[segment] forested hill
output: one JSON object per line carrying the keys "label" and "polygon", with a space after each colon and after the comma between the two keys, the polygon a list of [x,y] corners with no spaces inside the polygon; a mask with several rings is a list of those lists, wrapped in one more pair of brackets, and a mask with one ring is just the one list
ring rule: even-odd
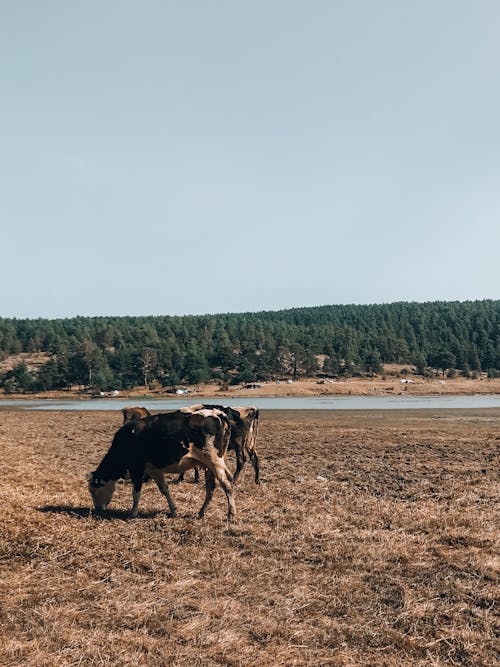
{"label": "forested hill", "polygon": [[429,368],[462,371],[465,375],[482,369],[494,373],[500,369],[499,324],[500,300],[485,300],[470,302],[395,303],[380,305],[337,305],[268,312],[196,316],[106,317],[79,317],[64,319],[0,319],[0,358],[23,352],[47,352],[47,362],[34,372],[22,364],[0,375],[0,383],[7,389],[51,389],[75,384],[108,390],[155,382],[165,385],[203,382],[216,379],[222,382],[247,382],[285,377],[313,376],[319,374],[334,376],[378,371],[382,363],[414,364],[420,374]]}

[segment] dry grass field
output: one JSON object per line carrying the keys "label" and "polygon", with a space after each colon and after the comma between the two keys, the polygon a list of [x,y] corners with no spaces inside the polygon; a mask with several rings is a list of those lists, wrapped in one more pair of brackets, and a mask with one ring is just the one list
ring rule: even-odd
{"label": "dry grass field", "polygon": [[187,483],[171,487],[180,515],[172,520],[166,514],[166,503],[152,484],[145,487],[138,520],[126,519],[131,500],[130,485],[119,485],[109,512],[100,518],[92,515],[84,474],[98,464],[122,418],[119,412],[56,412],[0,411],[0,441],[2,468],[0,531],[0,665],[9,667],[90,665],[179,666],[369,666],[461,665],[491,667],[499,662],[499,490],[500,409],[479,411],[263,412],[258,443],[262,461],[262,486],[254,485],[250,467],[246,467],[236,493],[238,520],[226,531],[224,493],[217,489],[205,520],[194,519],[203,497],[203,487]]}

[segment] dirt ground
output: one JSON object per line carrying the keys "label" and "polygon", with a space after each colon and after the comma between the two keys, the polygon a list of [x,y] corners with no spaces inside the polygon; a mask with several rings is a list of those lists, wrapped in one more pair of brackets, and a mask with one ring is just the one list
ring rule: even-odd
{"label": "dirt ground", "polygon": [[164,499],[151,484],[144,489],[138,520],[126,519],[131,500],[130,484],[119,484],[109,512],[99,518],[92,513],[84,474],[97,466],[121,421],[120,412],[0,411],[0,449],[2,456],[0,535],[0,665],[11,667],[90,665],[179,666],[371,666],[460,665],[490,667],[500,661],[499,575],[500,409],[451,411],[263,411],[258,436],[263,483],[256,487],[248,465],[236,489],[237,520],[227,531],[225,495],[217,488],[205,520],[194,519],[203,499],[203,486],[187,483],[171,487],[180,515],[169,519]]}

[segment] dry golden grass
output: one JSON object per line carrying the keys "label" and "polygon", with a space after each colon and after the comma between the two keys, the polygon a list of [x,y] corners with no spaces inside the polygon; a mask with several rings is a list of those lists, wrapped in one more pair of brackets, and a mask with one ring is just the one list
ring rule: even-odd
{"label": "dry golden grass", "polygon": [[171,487],[180,513],[174,520],[166,517],[166,502],[152,485],[145,487],[138,520],[126,520],[132,497],[127,483],[119,487],[107,516],[92,516],[84,475],[99,462],[121,420],[120,412],[0,412],[0,443],[2,454],[2,515],[0,521],[0,664],[11,667],[88,665],[259,666],[329,665],[358,666],[463,665],[491,667],[499,661],[498,581],[500,568],[498,533],[500,410],[470,411],[359,412],[263,412],[259,433],[263,484],[255,487],[250,468],[246,468],[237,489],[238,518],[230,530],[225,530],[226,497],[217,489],[206,519],[193,519],[202,502],[203,488],[189,483]]}

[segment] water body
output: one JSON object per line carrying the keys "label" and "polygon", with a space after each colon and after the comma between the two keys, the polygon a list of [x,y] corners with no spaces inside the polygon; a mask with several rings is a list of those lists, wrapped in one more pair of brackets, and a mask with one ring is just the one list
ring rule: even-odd
{"label": "water body", "polygon": [[175,410],[185,406],[200,403],[211,403],[238,406],[256,405],[259,409],[272,410],[354,410],[453,409],[500,408],[500,394],[493,395],[429,396],[350,396],[306,397],[247,397],[243,398],[235,397],[194,398],[180,397],[169,399],[125,399],[61,400],[52,399],[42,400],[0,400],[0,409],[53,410],[118,410],[131,405],[140,405],[154,412]]}

